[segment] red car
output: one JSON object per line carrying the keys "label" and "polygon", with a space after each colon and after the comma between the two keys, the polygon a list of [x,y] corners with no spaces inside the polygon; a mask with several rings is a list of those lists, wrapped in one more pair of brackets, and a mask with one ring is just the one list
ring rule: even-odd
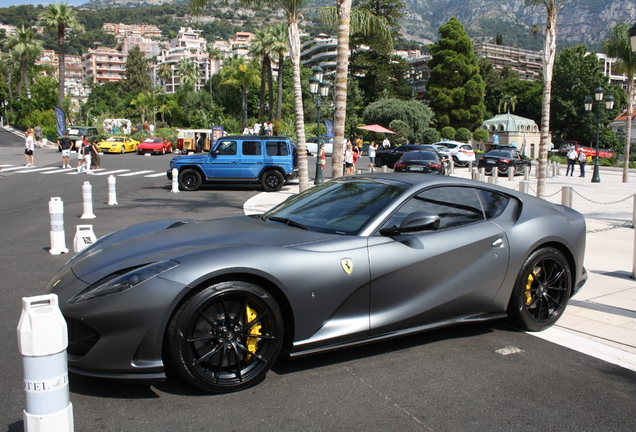
{"label": "red car", "polygon": [[168,141],[164,138],[158,137],[149,137],[142,142],[138,144],[137,149],[138,154],[163,154],[172,152],[172,143]]}

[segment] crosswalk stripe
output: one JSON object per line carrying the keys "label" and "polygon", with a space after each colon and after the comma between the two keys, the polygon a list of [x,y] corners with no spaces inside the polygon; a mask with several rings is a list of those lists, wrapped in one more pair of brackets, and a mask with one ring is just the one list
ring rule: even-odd
{"label": "crosswalk stripe", "polygon": [[166,176],[166,173],[164,172],[160,172],[162,173],[158,173],[144,176],[144,177],[151,178],[157,177]]}
{"label": "crosswalk stripe", "polygon": [[[72,168],[71,171],[73,172],[68,172],[65,174],[70,175],[87,174],[83,171],[81,172],[77,172],[77,168]],[[102,169],[99,169],[91,170],[92,174],[93,173],[104,170],[103,167]],[[97,175],[99,175],[98,173]]]}
{"label": "crosswalk stripe", "polygon": [[22,171],[18,171],[16,172],[23,173],[38,172],[45,171],[49,171],[57,169],[54,167],[44,167],[42,168],[26,168],[26,169]]}
{"label": "crosswalk stripe", "polygon": [[6,172],[22,170],[28,170],[31,168],[23,166],[19,166],[17,167],[4,168],[3,167],[2,172]]}
{"label": "crosswalk stripe", "polygon": [[116,170],[101,172],[95,175],[100,175],[98,176],[105,175],[114,174],[118,173],[127,172],[131,170],[126,169],[122,169],[120,170]]}
{"label": "crosswalk stripe", "polygon": [[76,168],[57,168],[56,170],[52,171],[43,172],[40,174],[50,174],[63,173],[68,172],[72,170],[76,171]]}
{"label": "crosswalk stripe", "polygon": [[141,171],[128,173],[124,174],[119,174],[118,177],[124,177],[140,175],[154,172],[154,170],[144,170],[146,171]]}

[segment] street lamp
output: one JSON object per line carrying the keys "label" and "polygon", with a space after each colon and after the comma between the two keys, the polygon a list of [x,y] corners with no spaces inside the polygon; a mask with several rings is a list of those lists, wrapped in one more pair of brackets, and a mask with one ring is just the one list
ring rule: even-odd
{"label": "street lamp", "polygon": [[328,95],[329,87],[329,83],[323,80],[323,69],[319,66],[317,66],[312,69],[314,76],[309,81],[310,93],[314,95],[317,111],[317,141],[316,164],[316,171],[314,185],[319,185],[323,183],[323,179],[321,159],[321,144],[320,139],[321,125],[320,121],[321,109],[323,103],[323,99]]}
{"label": "street lamp", "polygon": [[416,86],[422,78],[423,75],[422,72],[417,70],[413,67],[412,67],[404,73],[404,78],[411,88],[411,98],[414,99],[416,92]]}
{"label": "street lamp", "polygon": [[[601,112],[601,103],[603,100],[604,92],[603,88],[599,87],[595,91],[595,100],[597,104],[597,109],[595,114],[593,114],[596,122],[597,128],[596,135],[595,156],[593,177],[591,181],[595,183],[600,183],[599,160],[598,161],[599,150],[599,143],[600,123],[604,116]],[[593,108],[594,102],[591,97],[587,96],[584,102],[585,110],[591,113]],[[605,99],[605,106],[608,111],[614,108],[614,99],[612,95],[608,95]]]}

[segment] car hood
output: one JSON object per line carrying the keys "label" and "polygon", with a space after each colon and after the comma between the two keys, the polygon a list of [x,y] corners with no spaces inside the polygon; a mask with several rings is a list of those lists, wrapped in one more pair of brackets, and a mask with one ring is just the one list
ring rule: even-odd
{"label": "car hood", "polygon": [[115,272],[130,268],[168,259],[179,261],[186,261],[187,257],[213,253],[224,254],[226,248],[242,247],[248,249],[260,246],[266,246],[270,248],[282,248],[294,245],[320,242],[335,237],[331,235],[293,228],[274,222],[267,222],[253,216],[238,217],[205,221],[176,220],[148,222],[123,229],[98,240],[96,244],[87,249],[69,262],[76,277],[87,283],[91,284]]}

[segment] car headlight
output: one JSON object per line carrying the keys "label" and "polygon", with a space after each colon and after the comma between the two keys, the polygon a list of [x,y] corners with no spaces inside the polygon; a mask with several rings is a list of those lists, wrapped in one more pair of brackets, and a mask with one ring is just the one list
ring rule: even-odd
{"label": "car headlight", "polygon": [[97,298],[103,297],[124,292],[179,265],[178,261],[168,260],[150,264],[127,271],[114,277],[100,284],[89,287],[69,300],[69,303],[74,304]]}

